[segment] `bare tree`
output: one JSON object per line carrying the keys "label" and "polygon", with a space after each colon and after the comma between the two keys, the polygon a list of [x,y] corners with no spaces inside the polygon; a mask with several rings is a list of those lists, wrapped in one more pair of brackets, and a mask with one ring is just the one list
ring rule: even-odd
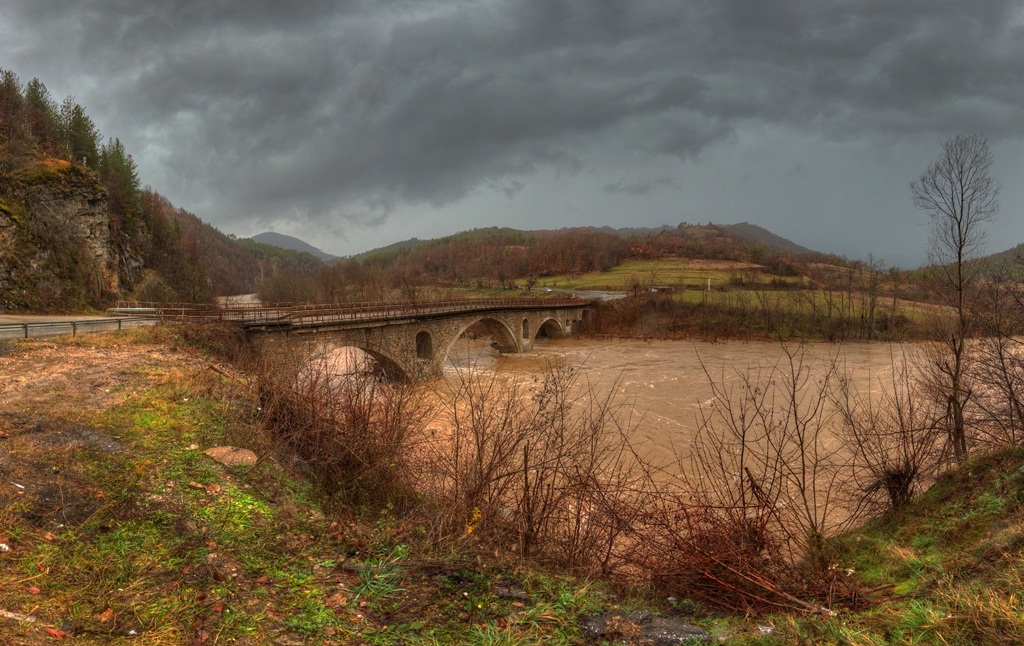
{"label": "bare tree", "polygon": [[870,340],[876,337],[876,315],[883,277],[884,261],[869,253],[864,266],[865,275],[863,284],[862,297],[866,297],[861,308],[861,318],[866,338]]}
{"label": "bare tree", "polygon": [[897,339],[897,305],[899,296],[900,286],[907,280],[902,271],[897,266],[891,266],[888,271],[889,280],[892,291],[892,301],[891,310],[887,327],[887,339],[891,341]]}
{"label": "bare tree", "polygon": [[917,378],[912,362],[904,353],[897,359],[891,348],[892,366],[891,380],[880,376],[877,382],[882,396],[860,393],[850,375],[839,374],[839,387],[834,394],[834,401],[842,422],[839,433],[850,460],[847,485],[857,502],[854,509],[875,513],[887,511],[900,518],[921,484],[931,476],[938,461],[941,431],[936,422],[935,402],[913,396]]}
{"label": "bare tree", "polygon": [[966,380],[967,341],[976,324],[972,312],[973,288],[982,266],[975,262],[983,247],[985,238],[984,224],[992,221],[998,210],[999,184],[989,173],[993,158],[986,139],[980,135],[958,135],[944,142],[942,153],[910,187],[914,205],[928,214],[930,220],[929,259],[938,293],[952,311],[952,320],[940,321],[941,352],[936,353],[935,370],[937,389],[946,406],[948,439],[957,462],[966,458],[968,447],[964,410],[970,402],[971,392]]}
{"label": "bare tree", "polygon": [[676,476],[645,463],[648,478],[644,510],[635,516],[620,551],[624,562],[650,574],[652,582],[661,593],[685,593],[731,609],[785,607],[827,614],[820,604],[834,599],[834,557],[826,538],[849,522],[837,494],[848,473],[832,433],[835,420],[834,392],[839,373],[838,354],[817,359],[808,355],[809,346],[781,343],[781,357],[774,363],[714,376],[704,366],[714,397],[699,413],[701,426],[688,455],[679,454]]}
{"label": "bare tree", "polygon": [[976,441],[986,444],[1018,446],[1024,442],[1024,356],[1021,338],[1024,306],[1021,285],[1001,272],[993,272],[987,279],[982,290],[984,300],[982,326],[984,338],[977,344],[978,362],[974,372],[979,388],[976,405],[981,431]]}

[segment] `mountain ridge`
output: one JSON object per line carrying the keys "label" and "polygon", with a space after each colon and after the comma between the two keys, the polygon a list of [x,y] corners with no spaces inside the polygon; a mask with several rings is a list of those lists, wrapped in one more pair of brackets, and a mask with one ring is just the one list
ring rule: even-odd
{"label": "mountain ridge", "polygon": [[[672,233],[684,228],[701,226],[682,222],[677,228],[667,224],[656,227],[630,227],[592,226],[564,227],[556,229],[519,230],[500,227],[487,227],[470,229],[437,238],[422,239],[415,237],[347,256],[360,261],[373,256],[411,250],[424,245],[432,244],[476,233],[484,235],[490,232],[512,232],[527,236],[571,232],[579,232],[594,231],[613,234],[625,238],[636,236],[647,236]],[[752,243],[766,245],[778,250],[797,254],[808,253],[820,253],[776,234],[763,227],[745,221],[737,224],[713,225]]]}
{"label": "mountain ridge", "polygon": [[264,232],[253,236],[250,239],[260,243],[294,251],[303,252],[308,253],[317,257],[324,262],[330,262],[342,258],[325,252],[314,246],[298,238],[284,234],[273,232]]}

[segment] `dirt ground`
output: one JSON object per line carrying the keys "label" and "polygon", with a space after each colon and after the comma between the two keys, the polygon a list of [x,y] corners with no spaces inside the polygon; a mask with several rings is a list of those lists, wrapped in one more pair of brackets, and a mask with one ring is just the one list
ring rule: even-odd
{"label": "dirt ground", "polygon": [[[74,418],[76,411],[106,409],[122,400],[132,392],[118,389],[131,381],[138,387],[145,387],[145,374],[176,367],[200,366],[194,356],[160,347],[92,345],[86,340],[80,345],[41,341],[0,348],[0,397],[0,415],[8,416],[18,411],[44,411],[50,414],[57,413]],[[103,337],[94,337],[98,341],[103,341]]]}
{"label": "dirt ground", "polygon": [[58,529],[69,523],[79,523],[99,506],[93,496],[83,505],[79,495],[85,485],[73,467],[73,452],[86,448],[106,453],[122,452],[125,448],[119,441],[81,423],[83,416],[115,406],[151,380],[146,377],[174,367],[198,364],[194,357],[161,349],[134,346],[110,347],[32,342],[19,344],[17,351],[7,345],[6,356],[0,356],[0,447],[0,509],[10,508],[16,500],[21,517],[40,529],[52,525]]}

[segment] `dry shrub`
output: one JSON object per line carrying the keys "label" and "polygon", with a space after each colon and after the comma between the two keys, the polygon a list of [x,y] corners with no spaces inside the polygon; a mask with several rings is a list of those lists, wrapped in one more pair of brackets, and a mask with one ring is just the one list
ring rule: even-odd
{"label": "dry shrub", "polygon": [[310,475],[323,492],[343,505],[407,506],[417,498],[411,481],[409,463],[429,412],[424,400],[424,390],[415,384],[386,382],[381,375],[366,371],[337,375],[329,354],[319,353],[302,363],[292,353],[265,353],[249,371],[254,375],[263,425],[273,434],[281,448],[300,459],[299,465],[308,465]]}
{"label": "dry shrub", "polygon": [[647,469],[647,504],[631,525],[629,540],[623,543],[623,559],[648,575],[661,591],[705,600],[727,608],[793,607],[820,613],[821,608],[804,600],[810,596],[827,599],[836,594],[837,578],[825,538],[840,528],[844,520],[838,494],[842,465],[831,430],[835,409],[829,405],[837,372],[836,355],[817,362],[807,356],[807,347],[781,344],[783,352],[777,364],[710,379],[714,395],[710,410],[702,409],[702,425],[688,457],[679,457],[678,476]]}
{"label": "dry shrub", "polygon": [[240,326],[225,322],[203,323],[182,322],[184,323],[167,323],[152,329],[155,335],[167,334],[174,347],[181,344],[230,363],[245,363],[251,359],[253,349],[244,329]]}
{"label": "dry shrub", "polygon": [[975,399],[974,444],[987,448],[1002,446],[1019,446],[1024,443],[1024,349],[1021,342],[1021,335],[1024,330],[1022,315],[1024,311],[1024,295],[1021,284],[996,274],[983,287],[984,306],[982,310],[983,337],[971,348],[976,357],[974,381],[977,385]]}
{"label": "dry shrub", "polygon": [[935,474],[941,457],[941,440],[945,432],[942,426],[943,411],[938,409],[935,400],[917,395],[918,374],[904,352],[898,360],[892,356],[893,371],[889,382],[879,378],[880,397],[877,403],[871,397],[860,394],[852,380],[846,376],[841,377],[835,401],[841,417],[840,437],[850,453],[850,491],[856,502],[855,508],[874,514],[889,511],[899,518],[922,483]]}
{"label": "dry shrub", "polygon": [[422,484],[439,505],[433,532],[440,540],[475,535],[488,544],[515,551],[519,556],[540,558],[577,570],[610,572],[614,544],[630,520],[620,515],[622,500],[636,478],[635,463],[629,448],[630,432],[611,394],[601,397],[582,379],[579,368],[549,366],[539,379],[458,372],[450,382],[443,418],[448,431],[435,437]]}

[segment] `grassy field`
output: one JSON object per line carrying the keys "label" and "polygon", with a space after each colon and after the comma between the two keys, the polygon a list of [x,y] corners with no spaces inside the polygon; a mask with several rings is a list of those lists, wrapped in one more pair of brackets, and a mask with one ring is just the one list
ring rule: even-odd
{"label": "grassy field", "polygon": [[[629,260],[605,272],[600,271],[574,276],[556,276],[539,278],[538,287],[615,291],[632,291],[632,283],[637,282],[647,286],[656,285],[697,289],[705,287],[710,278],[712,289],[721,288],[740,278],[748,284],[769,284],[774,277],[762,272],[757,265],[731,261],[697,260],[676,258],[657,260]],[[800,284],[801,278],[786,278],[784,282]]]}
{"label": "grassy field", "polygon": [[[673,298],[686,303],[704,303],[724,305],[741,305],[757,309],[766,305],[775,304],[782,309],[807,315],[829,311],[829,296],[819,290],[799,290],[763,291],[734,289],[708,292],[696,291],[689,291],[673,294]],[[901,299],[896,301],[896,313],[906,317],[915,322],[923,322],[936,311],[937,306]],[[835,295],[832,300],[832,306],[835,311],[848,311],[855,317],[866,313],[867,309],[860,294],[855,292],[852,305],[848,310],[845,301],[845,294]],[[888,316],[893,312],[893,303],[891,298],[879,298],[876,306],[875,317]]]}

